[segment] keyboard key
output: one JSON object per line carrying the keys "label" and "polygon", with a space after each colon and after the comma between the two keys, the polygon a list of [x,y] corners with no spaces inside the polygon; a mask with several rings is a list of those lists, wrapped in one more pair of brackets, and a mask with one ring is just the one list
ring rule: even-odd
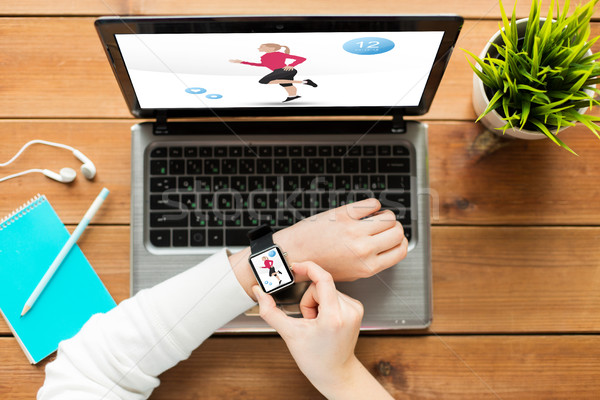
{"label": "keyboard key", "polygon": [[197,205],[196,199],[196,195],[194,194],[184,194],[182,195],[181,196],[181,205],[183,209],[186,209],[191,210],[196,209]]}
{"label": "keyboard key", "polygon": [[405,236],[409,242],[412,238],[412,231],[411,227],[402,227],[404,228],[404,232]]}
{"label": "keyboard key", "polygon": [[274,210],[268,210],[266,211],[260,211],[259,215],[259,219],[262,225],[263,224],[267,224],[271,226],[276,226],[276,211]]}
{"label": "keyboard key", "polygon": [[322,157],[328,157],[332,155],[332,147],[327,145],[326,146],[322,145],[320,146],[318,146],[318,155]]}
{"label": "keyboard key", "polygon": [[163,194],[159,195],[150,195],[150,210],[155,210],[178,209],[180,205],[179,196],[178,194],[170,194],[166,195]]}
{"label": "keyboard key", "polygon": [[220,210],[231,210],[234,206],[233,195],[228,193],[215,193],[217,209]]}
{"label": "keyboard key", "polygon": [[220,165],[219,160],[215,159],[205,159],[204,162],[204,173],[207,174],[220,174]]}
{"label": "keyboard key", "polygon": [[373,158],[365,158],[361,159],[361,173],[376,173],[376,160]]}
{"label": "keyboard key", "polygon": [[167,161],[165,160],[151,160],[150,163],[150,173],[153,175],[166,175],[167,171]]}
{"label": "keyboard key", "polygon": [[365,189],[369,189],[369,176],[365,175],[356,175],[352,177],[352,189],[356,190]]}
{"label": "keyboard key", "polygon": [[223,216],[224,216],[222,212],[214,212],[216,213],[211,213],[207,214],[207,218],[208,226],[211,227],[223,227],[225,223]]}
{"label": "keyboard key", "polygon": [[215,194],[213,193],[207,193],[209,194],[204,194],[200,195],[199,206],[200,209],[205,210],[212,210],[214,207],[214,200]]}
{"label": "keyboard key", "polygon": [[199,177],[195,179],[195,183],[196,191],[199,192],[204,192],[211,191],[212,185],[212,181],[210,177]]}
{"label": "keyboard key", "polygon": [[352,156],[360,156],[361,154],[361,147],[358,145],[357,145],[350,146],[350,147],[347,155]]}
{"label": "keyboard key", "polygon": [[226,157],[227,155],[227,147],[223,146],[219,146],[214,148],[214,156],[217,157]]}
{"label": "keyboard key", "polygon": [[378,155],[381,156],[390,156],[391,154],[391,147],[388,145],[379,145],[378,148]]}
{"label": "keyboard key", "polygon": [[248,227],[255,227],[259,225],[258,214],[257,212],[250,213],[245,211],[246,212],[243,212],[242,222],[243,226]]}
{"label": "keyboard key", "polygon": [[212,157],[212,147],[200,147],[199,150],[199,156],[202,158]]}
{"label": "keyboard key", "polygon": [[409,208],[411,204],[410,199],[410,193],[406,193],[390,191],[386,191],[382,193],[382,204],[389,208],[393,207],[401,210],[404,208]]}
{"label": "keyboard key", "polygon": [[193,158],[197,157],[198,152],[198,148],[196,147],[185,147],[184,149],[184,153],[185,157],[189,158]]}
{"label": "keyboard key", "polygon": [[150,230],[150,241],[154,246],[159,247],[166,247],[170,246],[170,231],[168,230]]}
{"label": "keyboard key", "polygon": [[300,146],[290,146],[289,149],[289,156],[291,157],[295,157],[302,156],[302,147]]}
{"label": "keyboard key", "polygon": [[296,176],[284,176],[283,179],[283,185],[284,191],[290,192],[296,190],[298,187],[298,177]]}
{"label": "keyboard key", "polygon": [[229,147],[229,156],[237,158],[242,156],[243,152],[243,148],[240,146],[233,146]]}
{"label": "keyboard key", "polygon": [[190,226],[195,227],[206,227],[208,224],[208,216],[206,212],[195,211],[190,213]]}
{"label": "keyboard key", "polygon": [[244,156],[247,157],[257,157],[258,155],[258,150],[256,146],[246,146],[244,149]]}
{"label": "keyboard key", "polygon": [[194,178],[192,177],[179,177],[178,180],[178,187],[179,191],[186,192],[190,192],[194,190]]}
{"label": "keyboard key", "polygon": [[212,191],[215,192],[224,190],[229,188],[229,177],[225,176],[221,176],[217,177],[213,177],[213,186]]}
{"label": "keyboard key", "polygon": [[150,154],[150,157],[155,158],[162,158],[167,157],[167,148],[165,147],[157,147],[153,149]]}
{"label": "keyboard key", "polygon": [[221,160],[221,173],[226,174],[236,174],[237,172],[237,160],[235,159],[225,159]]}
{"label": "keyboard key", "polygon": [[359,159],[357,158],[344,158],[343,161],[343,169],[344,173],[358,173],[359,171]]}
{"label": "keyboard key", "polygon": [[185,163],[183,159],[176,159],[174,160],[169,160],[169,174],[175,175],[176,174],[184,174],[185,172]]}
{"label": "keyboard key", "polygon": [[186,168],[186,173],[190,175],[197,175],[202,173],[202,161],[199,159],[190,159],[186,161],[186,165],[187,169]]}
{"label": "keyboard key", "polygon": [[382,190],[386,189],[386,181],[385,176],[379,175],[373,175],[371,176],[370,177],[370,182],[369,189],[373,190],[374,191]]}
{"label": "keyboard key", "polygon": [[206,246],[206,231],[204,230],[192,229],[190,232],[190,245],[195,247],[200,246]]}
{"label": "keyboard key", "polygon": [[312,157],[316,156],[317,152],[317,147],[315,146],[305,146],[304,149],[304,156],[307,157]]}
{"label": "keyboard key", "polygon": [[188,220],[186,212],[150,212],[150,227],[188,227]]}
{"label": "keyboard key", "polygon": [[394,145],[392,150],[394,156],[407,156],[410,154],[408,148],[402,145]]}
{"label": "keyboard key", "polygon": [[308,162],[308,167],[309,173],[314,174],[321,174],[325,172],[325,162],[323,158],[310,158]]}
{"label": "keyboard key", "polygon": [[364,146],[363,153],[366,156],[375,156],[376,154],[376,147],[374,146],[368,145],[370,146]]}
{"label": "keyboard key", "polygon": [[260,146],[258,150],[258,155],[261,157],[272,157],[273,151],[272,147],[270,146]]}
{"label": "keyboard key", "polygon": [[381,158],[378,160],[379,168],[379,173],[408,173],[410,169],[409,158],[400,158]]}
{"label": "keyboard key", "polygon": [[245,174],[254,174],[255,172],[255,160],[253,159],[240,159],[239,162],[239,169],[240,173]]}
{"label": "keyboard key", "polygon": [[270,190],[276,191],[280,191],[283,190],[283,177],[281,176],[276,176],[272,175],[270,176],[266,176],[265,179],[265,189]]}
{"label": "keyboard key", "polygon": [[188,240],[188,231],[186,230],[181,230],[175,229],[174,231],[173,229],[172,242],[174,247],[187,247],[189,243]]}
{"label": "keyboard key", "polygon": [[256,193],[250,193],[249,200],[250,198],[250,203],[254,209],[266,209],[268,206],[268,194],[266,193],[258,193],[254,192]]}
{"label": "keyboard key", "polygon": [[151,178],[150,183],[150,188],[152,192],[163,192],[168,190],[175,189],[176,183],[176,179],[173,177],[165,177],[163,178]]}
{"label": "keyboard key", "polygon": [[326,172],[329,174],[334,174],[341,173],[342,171],[342,164],[341,159],[337,158],[328,158],[326,161]]}
{"label": "keyboard key", "polygon": [[270,193],[268,197],[269,199],[269,208],[274,210],[277,209],[281,209],[285,208],[285,197],[283,193]]}
{"label": "keyboard key", "polygon": [[306,163],[306,159],[292,159],[291,162],[291,167],[292,173],[301,174],[306,173],[307,169]]}
{"label": "keyboard key", "polygon": [[242,216],[241,212],[237,211],[238,212],[234,212],[231,214],[225,214],[224,217],[225,222],[225,226],[230,227],[241,227],[242,225],[241,214]]}
{"label": "keyboard key", "polygon": [[264,189],[264,180],[263,176],[252,176],[248,177],[248,189],[249,191],[260,190]]}
{"label": "keyboard key", "polygon": [[340,189],[348,191],[352,188],[352,184],[351,177],[346,175],[340,175],[335,177],[335,187],[336,189]]}
{"label": "keyboard key", "polygon": [[317,184],[316,177],[309,175],[305,175],[300,177],[300,188],[304,190],[316,190]]}
{"label": "keyboard key", "polygon": [[286,157],[287,155],[287,148],[284,146],[275,146],[274,149],[274,155],[277,157]]}
{"label": "keyboard key", "polygon": [[183,151],[182,147],[170,147],[169,150],[169,156],[172,158],[179,158],[183,156]]}
{"label": "keyboard key", "polygon": [[228,246],[249,246],[249,240],[247,236],[249,229],[226,229],[226,239],[225,244]]}
{"label": "keyboard key", "polygon": [[207,233],[208,243],[209,246],[223,246],[224,242],[223,231],[222,229],[208,229]]}
{"label": "keyboard key", "polygon": [[247,180],[245,176],[235,176],[231,177],[231,189],[241,192],[246,191],[247,185]]}
{"label": "keyboard key", "polygon": [[273,164],[274,164],[273,168],[273,172],[276,174],[286,174],[290,172],[290,168],[289,166],[290,164],[289,159],[277,158],[275,158]]}
{"label": "keyboard key", "polygon": [[261,158],[257,160],[257,164],[256,166],[258,175],[259,174],[271,174],[273,169],[272,163],[272,159],[268,158]]}
{"label": "keyboard key", "polygon": [[407,191],[410,190],[410,176],[405,176],[407,175],[402,176],[398,175],[389,175],[388,178],[388,186],[387,184],[388,189],[403,189]]}
{"label": "keyboard key", "polygon": [[346,146],[336,145],[337,146],[333,146],[333,155],[339,157],[347,155],[346,154]]}

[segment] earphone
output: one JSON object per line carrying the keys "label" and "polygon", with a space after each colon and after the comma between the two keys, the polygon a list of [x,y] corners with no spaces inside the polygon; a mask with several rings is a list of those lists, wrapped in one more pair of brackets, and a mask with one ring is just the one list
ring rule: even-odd
{"label": "earphone", "polygon": [[[0,168],[8,165],[21,155],[24,150],[31,145],[36,144],[42,144],[55,147],[63,148],[71,151],[76,158],[82,162],[81,171],[86,178],[90,180],[94,178],[96,173],[96,168],[91,160],[78,150],[70,146],[58,143],[41,140],[32,140],[24,145],[7,163],[0,163]],[[50,178],[59,182],[66,183],[72,182],[76,176],[75,170],[71,168],[65,167],[60,170],[59,173],[46,169],[31,169],[18,173],[1,178],[0,181],[1,182],[20,176],[31,173],[41,173]]]}

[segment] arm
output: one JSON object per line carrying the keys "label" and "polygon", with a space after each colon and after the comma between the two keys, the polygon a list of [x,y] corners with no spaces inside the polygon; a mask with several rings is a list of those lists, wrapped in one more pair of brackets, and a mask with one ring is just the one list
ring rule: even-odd
{"label": "arm", "polygon": [[309,278],[313,282],[302,298],[300,306],[304,319],[289,317],[275,305],[273,298],[254,286],[253,290],[259,301],[261,317],[280,333],[298,366],[311,383],[328,399],[393,399],[390,395],[366,369],[354,355],[354,351],[363,314],[363,308],[361,303],[337,291],[331,275],[312,262],[294,264],[294,273]]}
{"label": "arm", "polygon": [[240,64],[255,66],[261,67],[266,65],[263,64],[261,63],[255,63],[243,61],[241,61]]}

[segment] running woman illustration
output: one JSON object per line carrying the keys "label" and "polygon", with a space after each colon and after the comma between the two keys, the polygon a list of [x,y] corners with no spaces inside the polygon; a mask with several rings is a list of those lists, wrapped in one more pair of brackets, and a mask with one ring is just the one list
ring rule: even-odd
{"label": "running woman illustration", "polygon": [[[304,62],[306,58],[290,54],[289,47],[273,43],[260,44],[258,50],[265,53],[261,58],[261,63],[254,63],[236,59],[228,61],[233,63],[237,63],[254,66],[265,67],[269,68],[272,72],[260,79],[258,83],[265,84],[278,84],[286,90],[288,96],[283,102],[288,102],[302,97],[297,94],[297,89],[293,84],[305,84],[313,87],[317,87],[316,83],[309,79],[303,80],[294,80],[297,71],[294,67]],[[290,64],[286,64],[287,59],[296,60]],[[285,48],[284,52],[279,51],[282,47]]]}
{"label": "running woman illustration", "polygon": [[279,275],[282,272],[276,270],[273,264],[274,264],[273,260],[269,260],[267,256],[263,256],[262,259],[264,266],[260,268],[268,268],[269,270],[269,277],[274,276],[278,279],[279,283],[277,284],[281,284],[282,281]]}

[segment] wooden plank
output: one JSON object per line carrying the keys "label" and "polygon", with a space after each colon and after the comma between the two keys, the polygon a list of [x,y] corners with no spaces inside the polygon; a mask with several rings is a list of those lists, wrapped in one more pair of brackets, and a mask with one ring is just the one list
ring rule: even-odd
{"label": "wooden plank", "polygon": [[[128,111],[109,66],[93,26],[94,18],[1,18],[0,23],[0,49],[6,62],[0,63],[0,73],[3,77],[2,92],[0,99],[0,118],[33,118],[49,117],[53,118],[70,117],[85,118],[130,117]],[[473,120],[475,116],[472,108],[470,95],[472,84],[472,74],[465,57],[459,49],[464,48],[479,53],[487,41],[497,29],[497,21],[467,21],[445,75],[427,118],[447,120]],[[600,35],[600,23],[592,23],[593,34]],[[600,42],[594,48],[600,51]]]}
{"label": "wooden plank", "polygon": [[[430,329],[432,333],[587,332],[600,332],[600,294],[597,289],[600,282],[600,248],[596,245],[600,239],[600,228],[464,227],[434,227],[432,236],[433,266],[434,322]],[[82,249],[105,283],[109,291],[118,303],[129,296],[129,229],[125,227],[92,226],[79,243]],[[8,334],[9,330],[2,319],[0,323],[0,334]]]}
{"label": "wooden plank", "polygon": [[[471,123],[431,122],[429,126],[430,153],[429,158],[433,224],[554,225],[600,225],[600,204],[596,201],[600,194],[600,141],[584,127],[578,127],[561,134],[562,139],[581,155],[576,157],[547,140],[535,141],[510,140],[499,142],[497,136],[481,135],[482,127]],[[32,139],[42,139],[66,143],[79,149],[94,161],[98,170],[97,178],[90,183],[80,174],[73,184],[66,185],[53,181],[39,174],[31,175],[4,182],[0,194],[0,217],[38,193],[46,194],[65,223],[76,224],[103,185],[110,189],[111,194],[102,214],[97,216],[96,222],[104,224],[128,224],[130,204],[130,127],[135,120],[111,121],[64,121],[44,120],[0,121],[1,136],[12,139],[0,147],[0,161],[4,162],[11,158],[24,143]],[[37,167],[55,170],[68,166],[78,169],[80,164],[68,151],[35,144],[10,166],[0,169],[2,176]]]}
{"label": "wooden plank", "polygon": [[[376,337],[359,337],[356,353],[359,359],[396,399],[542,399],[590,399],[597,398],[600,382],[597,378],[600,371],[600,336],[556,336]],[[261,399],[266,397],[293,399],[322,398],[296,367],[282,340],[277,337],[210,338],[186,360],[161,376],[161,384],[150,399],[217,399],[230,398]],[[45,362],[38,366],[30,366],[13,338],[0,338],[0,397],[16,400],[33,398],[43,382]]]}
{"label": "wooden plank", "polygon": [[[129,280],[130,276],[129,269],[129,227],[102,226],[90,225],[82,236],[78,243],[84,253],[92,266],[96,271],[114,300],[118,303],[129,297],[130,293],[129,288]],[[0,335],[6,335],[11,333],[4,319],[0,317]],[[74,226],[67,227],[71,233],[74,230]],[[97,213],[100,214],[103,212],[104,207]],[[110,197],[105,201],[108,203]]]}
{"label": "wooden plank", "polygon": [[[420,14],[428,12],[459,14],[466,18],[500,18],[500,11],[498,3],[484,0],[452,0],[441,3],[433,0],[427,0],[418,2],[403,0],[394,1],[382,0],[367,2],[356,0],[349,0],[344,3],[344,9],[340,10],[338,3],[309,0],[300,3],[290,0],[286,1],[264,0],[253,2],[251,7],[245,0],[231,0],[226,2],[202,1],[193,2],[178,0],[159,1],[155,0],[89,0],[76,2],[65,0],[51,2],[36,0],[24,2],[9,0],[0,4],[0,15],[155,15],[159,14],[170,15],[233,15],[256,14],[312,14],[317,12],[321,14],[338,14],[343,11],[344,14]],[[517,15],[522,18],[528,16],[530,2],[517,2]],[[505,6],[511,11],[513,6],[512,2],[506,2]],[[544,0],[543,9],[550,3]],[[571,4],[571,10],[576,5]],[[564,2],[560,1],[561,7]]]}

